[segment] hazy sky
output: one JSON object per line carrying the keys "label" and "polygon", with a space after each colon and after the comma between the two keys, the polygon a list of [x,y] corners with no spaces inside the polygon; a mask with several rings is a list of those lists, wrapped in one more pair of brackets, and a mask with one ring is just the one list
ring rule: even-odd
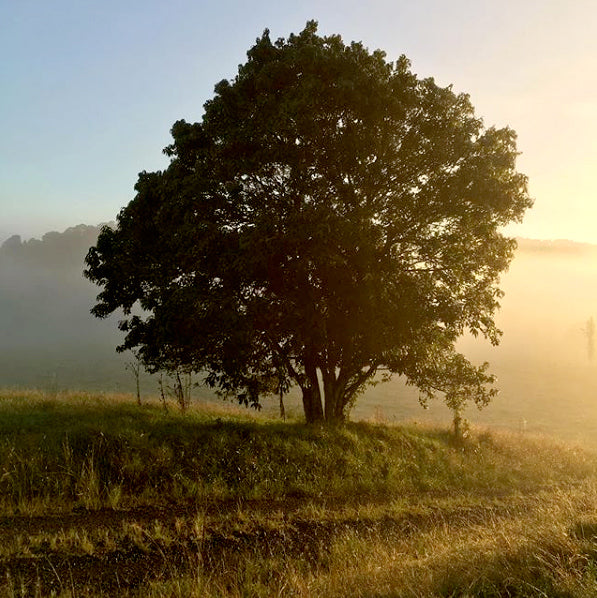
{"label": "hazy sky", "polygon": [[470,94],[474,106],[487,125],[510,126],[518,132],[519,169],[528,175],[535,207],[512,233],[534,238],[566,238],[597,243],[597,2],[593,0],[385,0],[352,1],[224,0],[117,0],[0,0],[0,241],[13,233],[28,237],[82,223],[93,224],[114,219],[120,208],[131,200],[138,171],[161,169],[168,163],[160,150],[169,143],[169,130],[175,119],[198,120],[217,80],[233,77],[247,50],[267,26],[274,38],[300,31],[308,19],[319,20],[321,34],[340,33],[346,41],[361,40],[371,49],[385,49],[390,60],[406,53],[419,76],[434,76],[439,83]]}

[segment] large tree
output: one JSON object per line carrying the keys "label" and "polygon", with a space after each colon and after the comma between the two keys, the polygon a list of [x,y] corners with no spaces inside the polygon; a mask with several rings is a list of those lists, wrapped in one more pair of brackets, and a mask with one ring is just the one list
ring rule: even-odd
{"label": "large tree", "polygon": [[[412,73],[406,57],[388,63],[382,51],[369,52],[361,43],[344,44],[340,36],[320,37],[313,21],[299,34],[272,42],[267,31],[256,42],[234,80],[217,83],[213,99],[206,102],[201,123],[176,122],[172,128],[173,143],[163,151],[172,159],[166,171],[139,174],[135,198],[120,212],[115,229],[106,227],[86,258],[86,275],[103,288],[92,313],[102,318],[122,307],[127,317],[120,326],[127,333],[121,349],[134,349],[150,370],[181,368],[204,373],[208,383],[255,404],[264,392],[284,392],[292,385],[300,386],[307,421],[341,421],[355,396],[377,372],[401,374],[427,394],[455,389],[482,405],[491,395],[491,377],[453,353],[455,340],[467,330],[497,343],[499,336],[493,318],[501,293],[497,285],[513,254],[515,242],[500,233],[501,226],[520,219],[530,204],[525,177],[516,171],[515,133],[509,128],[484,128],[467,97]],[[461,382],[453,381],[454,363],[462,373]]]}

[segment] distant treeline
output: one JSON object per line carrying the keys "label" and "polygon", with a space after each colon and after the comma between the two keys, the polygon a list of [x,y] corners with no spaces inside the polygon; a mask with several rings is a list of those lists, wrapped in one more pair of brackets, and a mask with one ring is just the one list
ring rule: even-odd
{"label": "distant treeline", "polygon": [[101,226],[78,225],[61,232],[49,232],[40,239],[23,240],[18,236],[11,237],[0,246],[0,386],[45,386],[50,383],[62,387],[88,387],[99,388],[104,385],[102,377],[108,376],[107,388],[112,390],[128,378],[123,372],[122,358],[115,354],[115,347],[121,340],[114,321],[100,321],[92,317],[89,311],[99,290],[83,277],[84,258],[89,248],[96,242]]}
{"label": "distant treeline", "polygon": [[575,254],[579,255],[584,254],[593,256],[597,255],[597,245],[586,243],[581,243],[563,239],[551,240],[542,240],[522,238],[517,239],[519,253],[534,253],[568,255]]}
{"label": "distant treeline", "polygon": [[49,232],[43,235],[42,239],[33,239],[22,241],[20,235],[15,235],[6,240],[0,247],[0,266],[10,266],[40,268],[47,268],[55,272],[64,272],[71,271],[81,276],[84,258],[89,248],[96,242],[101,226],[93,226],[81,224],[67,229],[63,232]]}
{"label": "distant treeline", "polygon": [[41,240],[35,239],[23,242],[18,236],[10,237],[0,248],[0,349],[6,348],[29,347],[33,349],[49,345],[56,346],[84,340],[93,344],[93,337],[99,333],[105,338],[88,312],[99,289],[84,279],[82,274],[85,254],[98,237],[99,227],[81,225],[67,229],[64,233],[53,232],[45,234]]}

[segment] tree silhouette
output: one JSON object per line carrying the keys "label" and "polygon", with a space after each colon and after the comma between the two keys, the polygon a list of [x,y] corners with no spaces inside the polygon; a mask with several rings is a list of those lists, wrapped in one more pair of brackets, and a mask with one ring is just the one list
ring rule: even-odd
{"label": "tree silhouette", "polygon": [[[369,52],[361,43],[344,44],[339,36],[319,37],[313,21],[299,34],[272,42],[267,31],[256,42],[234,80],[218,82],[200,123],[176,122],[172,129],[173,142],[164,151],[172,159],[166,171],[139,174],[135,198],[120,212],[116,228],[105,228],[87,256],[87,276],[103,288],[92,312],[102,318],[121,307],[129,316],[121,329],[127,334],[121,349],[135,348],[149,369],[175,371],[180,367],[203,373],[207,383],[252,405],[278,381],[278,394],[295,385],[301,389],[306,421],[342,421],[358,393],[380,371],[402,375],[430,395],[439,387],[430,373],[453,361],[455,341],[466,329],[498,343],[499,333],[492,318],[501,296],[497,279],[512,258],[515,242],[499,233],[503,224],[519,220],[530,205],[525,177],[515,170],[515,133],[510,129],[484,128],[466,96],[412,74],[405,56],[390,64],[382,51]],[[487,391],[474,397],[484,402],[491,379],[464,359],[460,364]]]}

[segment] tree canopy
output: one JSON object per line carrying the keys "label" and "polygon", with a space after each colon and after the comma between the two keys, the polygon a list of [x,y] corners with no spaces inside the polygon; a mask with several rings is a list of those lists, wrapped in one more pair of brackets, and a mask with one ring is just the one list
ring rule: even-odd
{"label": "tree canopy", "polygon": [[466,95],[414,75],[405,56],[389,63],[381,50],[370,52],[360,43],[345,44],[339,36],[318,36],[316,22],[309,22],[300,34],[272,42],[267,29],[249,51],[235,78],[218,83],[199,123],[175,122],[171,131],[174,142],[163,150],[172,159],[166,171],[140,173],[134,199],[119,214],[115,228],[105,227],[86,257],[86,276],[103,288],[91,312],[103,318],[121,307],[128,317],[120,324],[126,335],[121,349],[134,349],[148,368],[155,370],[181,368],[205,373],[207,383],[254,404],[264,392],[285,392],[293,385],[300,387],[307,421],[341,421],[355,397],[377,373],[402,375],[429,397],[439,390],[454,396],[468,396],[481,405],[491,397],[490,376],[455,353],[454,343],[466,330],[497,343],[500,337],[493,318],[500,300],[499,277],[511,260],[516,243],[499,232],[504,224],[520,220],[530,204],[525,176],[516,171],[516,134],[509,128],[485,128]]}

